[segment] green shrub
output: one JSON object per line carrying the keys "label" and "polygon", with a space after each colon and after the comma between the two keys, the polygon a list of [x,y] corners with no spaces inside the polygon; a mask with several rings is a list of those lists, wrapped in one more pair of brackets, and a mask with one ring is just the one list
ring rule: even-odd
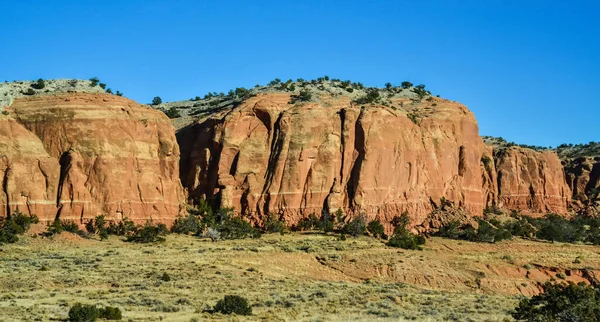
{"label": "green shrub", "polygon": [[269,214],[265,220],[263,230],[266,233],[278,233],[283,234],[285,231],[286,227],[285,222],[281,221],[276,214]]}
{"label": "green shrub", "polygon": [[312,99],[312,95],[310,91],[306,89],[302,89],[297,95],[291,95],[289,104],[294,104],[298,102],[304,102],[309,101]]}
{"label": "green shrub", "polygon": [[122,318],[122,314],[120,309],[116,307],[112,307],[108,306],[107,307],[101,308],[100,311],[100,318],[107,320],[121,320]]}
{"label": "green shrub", "polygon": [[165,272],[160,276],[160,280],[165,282],[169,282],[171,279],[170,275],[166,272]]}
{"label": "green shrub", "polygon": [[317,229],[319,225],[319,220],[314,213],[312,214],[311,214],[307,217],[300,220],[295,228],[298,230],[303,230],[301,231]]}
{"label": "green shrub", "polygon": [[364,218],[361,214],[352,219],[351,221],[344,225],[342,229],[342,233],[353,236],[353,237],[357,237],[366,233],[366,226]]}
{"label": "green shrub", "polygon": [[249,237],[255,238],[260,237],[260,233],[255,229],[253,228],[251,224],[245,221],[239,217],[234,217],[232,218],[228,218],[222,222],[216,227],[222,239],[241,239]]}
{"label": "green shrub", "polygon": [[158,105],[162,103],[162,99],[158,96],[157,96],[153,98],[151,105]]}
{"label": "green shrub", "polygon": [[410,250],[422,250],[421,245],[424,245],[426,241],[424,237],[419,235],[412,234],[409,230],[401,230],[395,232],[389,240],[387,244],[388,246]]}
{"label": "green shrub", "polygon": [[26,91],[21,93],[24,95],[35,95],[36,92],[31,88],[30,88]]}
{"label": "green shrub", "polygon": [[521,300],[518,306],[512,314],[515,319],[519,321],[547,321],[551,322],[568,321],[600,321],[600,290],[581,282],[578,285],[571,282],[567,283],[558,283],[554,284],[547,282],[542,285],[543,292],[530,298]]}
{"label": "green shrub", "polygon": [[100,316],[100,311],[95,305],[91,305],[85,304],[77,303],[71,307],[68,313],[69,321],[74,322],[93,322],[97,320]]}
{"label": "green shrub", "polygon": [[214,311],[219,313],[226,314],[230,314],[234,313],[240,315],[252,315],[252,308],[248,305],[248,301],[244,298],[240,296],[234,295],[226,295],[223,299],[219,300],[214,307]]}
{"label": "green shrub", "polygon": [[[167,117],[171,119],[181,117],[181,115],[178,109],[174,106],[165,111],[164,112],[167,116]],[[154,105],[156,105],[155,103]]]}
{"label": "green shrub", "polygon": [[22,235],[30,228],[31,224],[40,223],[36,215],[26,215],[22,213],[18,210],[15,210],[11,215],[0,222],[0,244],[5,243],[13,243],[19,240],[17,235]]}
{"label": "green shrub", "polygon": [[78,225],[72,220],[62,220],[60,223],[64,231],[79,234],[80,232]]}
{"label": "green shrub", "polygon": [[585,239],[584,235],[585,233],[585,229],[584,225],[579,225],[574,221],[571,222],[562,216],[551,213],[545,216],[542,220],[537,220],[539,229],[536,234],[536,237],[550,241],[567,242],[571,243]]}
{"label": "green shrub", "polygon": [[413,84],[412,83],[408,81],[405,81],[401,83],[401,87],[404,89],[407,89],[413,86]]}
{"label": "green shrub", "polygon": [[90,86],[93,87],[97,86],[100,82],[100,80],[96,77],[94,77],[89,79],[91,83]]}
{"label": "green shrub", "polygon": [[463,225],[457,221],[450,221],[440,228],[436,235],[447,238],[467,240],[477,242],[486,242],[493,243],[512,238],[512,235],[509,230],[503,228],[499,228],[493,225],[489,222],[479,218],[477,220],[479,228],[475,229],[469,224]]}
{"label": "green shrub", "polygon": [[99,308],[94,305],[90,305],[86,304],[77,303],[71,307],[68,314],[68,321],[75,322],[91,322],[95,321],[100,318],[106,320],[122,320],[122,315],[120,308],[112,307],[108,306],[103,308]]}
{"label": "green shrub", "polygon": [[175,221],[171,228],[171,232],[173,233],[189,235],[198,235],[204,228],[202,224],[200,219],[195,215],[190,213],[184,217],[182,216],[178,216]]}
{"label": "green shrub", "polygon": [[394,233],[387,243],[388,246],[393,247],[411,250],[422,250],[421,245],[425,244],[426,240],[423,236],[412,234],[409,229],[410,221],[409,213],[406,211],[401,214],[402,215],[396,217],[392,220],[392,224],[395,228]]}
{"label": "green shrub", "polygon": [[45,88],[46,84],[45,85],[45,81],[41,78],[35,82],[31,84],[31,87],[37,89],[41,89]]}
{"label": "green shrub", "polygon": [[373,103],[377,102],[380,98],[379,90],[375,88],[370,88],[366,90],[367,94],[361,97],[356,100],[356,103],[361,104],[366,104]]}
{"label": "green shrub", "polygon": [[122,236],[126,236],[134,232],[135,232],[136,228],[134,223],[126,217],[117,224],[116,225],[113,221],[109,222],[109,224],[106,228],[106,230],[107,234],[111,235]]}
{"label": "green shrub", "polygon": [[377,237],[382,238],[385,234],[384,226],[383,226],[379,220],[380,219],[377,219],[370,221],[367,226],[367,231],[374,237],[379,238]]}
{"label": "green shrub", "polygon": [[166,225],[162,224],[153,225],[151,221],[147,221],[143,226],[137,226],[135,232],[127,237],[127,241],[131,242],[146,243],[161,242],[165,241],[165,236],[168,232]]}

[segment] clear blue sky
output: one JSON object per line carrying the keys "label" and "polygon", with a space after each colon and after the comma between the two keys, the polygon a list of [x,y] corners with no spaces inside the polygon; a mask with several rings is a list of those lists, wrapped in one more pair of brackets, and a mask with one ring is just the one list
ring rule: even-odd
{"label": "clear blue sky", "polygon": [[7,1],[0,1],[0,29],[2,33],[0,56],[0,80],[16,80],[46,78],[88,78],[97,76],[114,90],[119,90],[129,97],[146,104],[157,94],[165,101],[185,99],[211,91],[226,91],[231,88],[266,83],[274,78],[314,78],[324,75],[381,86],[388,81],[397,84],[405,80],[425,84],[433,93],[465,104],[476,114],[482,135],[500,136],[519,143],[555,146],[563,142],[582,143],[600,140],[600,22],[600,1],[596,0],[527,0],[335,1],[315,0],[293,1],[132,1],[27,1]]}

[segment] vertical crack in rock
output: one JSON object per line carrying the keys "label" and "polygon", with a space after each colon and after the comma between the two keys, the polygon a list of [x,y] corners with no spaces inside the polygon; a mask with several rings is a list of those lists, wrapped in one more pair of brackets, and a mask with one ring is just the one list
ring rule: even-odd
{"label": "vertical crack in rock", "polygon": [[8,186],[8,182],[10,175],[11,170],[10,166],[8,166],[4,173],[2,185],[3,192],[5,193],[6,197],[6,218],[10,217],[10,204]]}
{"label": "vertical crack in rock", "polygon": [[[269,191],[273,183],[273,178],[274,178],[277,167],[283,147],[285,136],[281,130],[281,124],[284,114],[282,111],[279,115],[274,125],[273,134],[270,151],[268,163],[264,178],[265,178],[265,182],[262,191],[262,195],[264,196],[265,200],[263,207],[262,212],[267,213],[269,212],[270,197]],[[256,210],[260,213],[261,209]],[[257,205],[258,209],[260,206],[258,203]]]}
{"label": "vertical crack in rock", "polygon": [[238,151],[235,155],[231,165],[229,173],[231,176],[235,176],[235,175],[237,171],[239,158],[240,156],[240,151]]}
{"label": "vertical crack in rock", "polygon": [[462,178],[467,170],[466,161],[466,150],[464,146],[460,146],[459,151],[459,156],[458,171],[458,175]]}
{"label": "vertical crack in rock", "polygon": [[342,108],[339,112],[340,118],[340,142],[341,160],[339,173],[340,177],[340,182],[343,182],[343,176],[344,176],[343,172],[345,157],[345,135],[344,131],[346,116],[346,110]]}
{"label": "vertical crack in rock", "polygon": [[309,188],[311,184],[312,180],[312,174],[313,170],[311,166],[308,170],[306,178],[304,182],[302,193],[302,198],[300,206],[300,212],[302,213],[304,209],[308,208],[308,198]]}
{"label": "vertical crack in rock", "polygon": [[353,166],[351,170],[350,175],[347,186],[348,200],[351,207],[355,206],[355,199],[359,183],[362,164],[365,158],[365,134],[364,129],[361,123],[362,121],[364,111],[362,109],[355,123],[355,134],[354,149],[358,154],[354,162]]}
{"label": "vertical crack in rock", "polygon": [[66,177],[67,177],[71,167],[72,163],[72,157],[70,154],[70,150],[62,154],[59,160],[60,169],[60,173],[58,186],[57,190],[56,201],[57,211],[56,215],[55,220],[58,220],[63,207],[61,200]]}

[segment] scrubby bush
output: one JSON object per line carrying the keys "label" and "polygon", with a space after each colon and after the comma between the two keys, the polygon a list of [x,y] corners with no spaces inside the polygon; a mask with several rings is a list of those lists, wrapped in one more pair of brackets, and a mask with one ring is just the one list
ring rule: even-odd
{"label": "scrubby bush", "polygon": [[13,243],[18,241],[18,235],[22,235],[30,228],[31,224],[40,223],[36,215],[26,215],[17,210],[15,210],[11,215],[0,222],[0,244],[7,243]]}
{"label": "scrubby bush", "polygon": [[122,320],[122,315],[120,308],[112,307],[108,306],[103,308],[99,308],[94,305],[90,305],[86,304],[76,303],[70,309],[68,315],[68,320],[72,322],[93,322],[98,319],[111,320]]}
{"label": "scrubby bush", "polygon": [[312,99],[312,95],[310,91],[307,89],[303,89],[296,95],[291,95],[289,104],[294,104],[298,102],[304,102],[309,101]]}
{"label": "scrubby bush", "polygon": [[36,92],[31,88],[30,88],[26,91],[21,93],[24,95],[35,95]]}
{"label": "scrubby bush", "polygon": [[367,231],[374,237],[379,238],[383,238],[385,235],[384,227],[379,220],[380,219],[376,219],[371,221],[370,221],[367,226]]}
{"label": "scrubby bush", "polygon": [[171,228],[171,232],[174,233],[190,235],[197,235],[203,228],[201,221],[196,215],[190,213],[184,217],[182,216],[177,217],[172,227]]}
{"label": "scrubby bush", "polygon": [[420,250],[422,249],[421,245],[424,245],[426,241],[424,237],[419,235],[413,234],[409,229],[410,222],[410,218],[406,210],[401,216],[397,216],[391,221],[394,226],[394,233],[388,241],[387,246],[411,250]]}
{"label": "scrubby bush", "polygon": [[352,219],[352,220],[345,224],[341,230],[341,233],[355,237],[357,237],[366,233],[366,225],[364,217],[360,215]]}
{"label": "scrubby bush", "polygon": [[45,88],[46,84],[44,80],[41,78],[35,82],[31,84],[31,87],[37,89],[41,89]]}
{"label": "scrubby bush", "polygon": [[550,322],[569,321],[600,321],[600,290],[583,282],[576,284],[571,282],[567,283],[558,283],[554,284],[547,282],[542,285],[543,292],[530,298],[521,300],[518,306],[512,314],[513,318],[519,321],[546,321]]}
{"label": "scrubby bush", "polygon": [[214,307],[214,311],[219,313],[226,314],[232,314],[234,313],[240,315],[252,315],[252,309],[249,305],[247,300],[241,296],[235,295],[226,295],[223,299],[219,300]]}
{"label": "scrubby bush", "polygon": [[162,103],[162,99],[158,96],[154,97],[151,104],[154,105],[158,105]]}
{"label": "scrubby bush", "polygon": [[85,304],[77,303],[71,307],[68,314],[69,318],[69,321],[74,322],[93,322],[97,320],[100,316],[100,311],[95,305],[91,305]]}
{"label": "scrubby bush", "polygon": [[134,232],[135,232],[136,228],[135,224],[130,220],[126,217],[119,221],[117,225],[115,222],[111,221],[106,228],[106,232],[110,235],[122,236],[126,236]]}
{"label": "scrubby bush", "polygon": [[160,224],[154,225],[151,221],[147,221],[143,226],[137,226],[135,232],[127,237],[127,241],[131,242],[146,243],[161,242],[165,241],[165,237],[168,232],[166,225]]}
{"label": "scrubby bush", "polygon": [[269,214],[266,218],[264,224],[263,231],[266,233],[278,233],[282,234],[285,232],[286,226],[284,221],[280,220],[278,216],[274,214]]}
{"label": "scrubby bush", "polygon": [[507,229],[500,227],[498,222],[496,226],[485,220],[478,218],[477,221],[477,230],[471,224],[462,224],[458,221],[450,221],[440,228],[436,235],[447,238],[466,240],[477,242],[486,242],[493,243],[512,238],[512,234]]}
{"label": "scrubby bush", "polygon": [[412,83],[408,81],[405,81],[401,83],[401,87],[404,89],[407,89],[413,86],[413,84]]}
{"label": "scrubby bush", "polygon": [[315,214],[311,214],[307,217],[303,218],[300,220],[295,228],[297,230],[301,230],[303,231],[308,230],[317,229],[319,225],[319,220]]}
{"label": "scrubby bush", "polygon": [[357,99],[356,102],[358,104],[366,104],[373,103],[377,102],[380,98],[379,90],[375,88],[370,88],[366,90],[367,94]]}
{"label": "scrubby bush", "polygon": [[[167,117],[171,119],[181,117],[181,114],[178,109],[174,106],[172,106],[167,110],[163,112],[167,115]],[[157,104],[152,104],[155,105]]]}
{"label": "scrubby bush", "polygon": [[100,82],[100,81],[97,77],[93,77],[89,79],[91,83],[90,86],[93,87],[97,86]]}

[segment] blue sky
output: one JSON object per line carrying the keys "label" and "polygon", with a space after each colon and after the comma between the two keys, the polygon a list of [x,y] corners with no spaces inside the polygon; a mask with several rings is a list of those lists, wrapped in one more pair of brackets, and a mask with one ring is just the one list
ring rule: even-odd
{"label": "blue sky", "polygon": [[561,143],[584,143],[600,140],[600,104],[597,97],[600,87],[600,1],[503,0],[357,1],[200,1],[123,1],[0,1],[0,29],[2,33],[0,56],[0,80],[98,77],[112,88],[144,104],[158,94],[165,101],[185,99],[211,91],[225,92],[231,88],[266,83],[275,78],[315,78],[323,75],[381,86],[388,81],[397,84],[405,80],[424,84],[435,94],[464,103],[476,114],[482,135],[500,136],[519,143],[556,146]]}

